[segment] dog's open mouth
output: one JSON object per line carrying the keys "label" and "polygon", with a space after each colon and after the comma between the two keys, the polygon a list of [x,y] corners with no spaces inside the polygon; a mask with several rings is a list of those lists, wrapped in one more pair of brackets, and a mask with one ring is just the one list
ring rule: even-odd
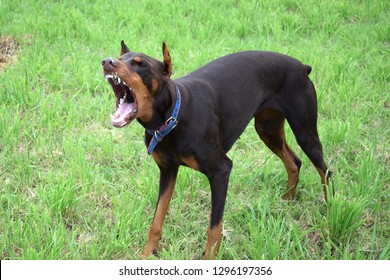
{"label": "dog's open mouth", "polygon": [[112,122],[113,126],[118,127],[123,127],[128,124],[136,117],[137,111],[137,104],[135,96],[133,89],[124,82],[120,77],[115,74],[106,74],[105,77],[107,81],[112,87],[114,91],[116,98],[116,111],[111,117]]}

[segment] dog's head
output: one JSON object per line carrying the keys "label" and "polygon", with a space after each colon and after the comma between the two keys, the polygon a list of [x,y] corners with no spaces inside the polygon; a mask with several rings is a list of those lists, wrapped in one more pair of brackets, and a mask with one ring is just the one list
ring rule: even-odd
{"label": "dog's head", "polygon": [[120,57],[116,60],[111,58],[107,58],[102,61],[103,73],[107,81],[113,89],[116,99],[116,111],[112,118],[112,124],[116,127],[123,127],[130,123],[133,119],[138,119],[145,123],[149,121],[153,115],[153,100],[155,96],[165,85],[172,73],[172,66],[169,52],[165,43],[163,43],[163,62],[157,60],[142,53],[131,52],[122,40]]}

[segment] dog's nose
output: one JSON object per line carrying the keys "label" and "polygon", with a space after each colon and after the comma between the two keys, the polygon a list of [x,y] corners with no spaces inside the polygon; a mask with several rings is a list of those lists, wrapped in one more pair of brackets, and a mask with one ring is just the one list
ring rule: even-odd
{"label": "dog's nose", "polygon": [[109,58],[105,58],[102,62],[103,69],[106,71],[112,71],[114,67],[118,66],[118,64],[115,60],[110,57]]}
{"label": "dog's nose", "polygon": [[106,66],[110,65],[113,66],[114,62],[115,61],[111,58],[106,58],[102,61],[102,65],[103,67]]}

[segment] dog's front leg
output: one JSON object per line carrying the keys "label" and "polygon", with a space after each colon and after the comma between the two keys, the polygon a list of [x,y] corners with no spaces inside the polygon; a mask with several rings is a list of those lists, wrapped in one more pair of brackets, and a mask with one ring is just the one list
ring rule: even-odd
{"label": "dog's front leg", "polygon": [[212,200],[209,225],[207,232],[207,240],[206,249],[203,258],[206,259],[215,259],[218,254],[218,251],[221,243],[222,235],[222,222],[224,209],[227,193],[227,191],[230,174],[232,167],[232,163],[230,159],[225,156],[223,161],[219,165],[218,169],[212,173],[206,174],[209,180],[211,188]]}
{"label": "dog's front leg", "polygon": [[159,193],[157,204],[153,221],[150,228],[148,238],[143,254],[140,256],[144,258],[152,254],[157,253],[158,245],[159,240],[161,239],[163,226],[165,218],[168,208],[171,197],[176,183],[176,179],[178,171],[178,166],[163,167],[159,166],[160,170],[160,174]]}

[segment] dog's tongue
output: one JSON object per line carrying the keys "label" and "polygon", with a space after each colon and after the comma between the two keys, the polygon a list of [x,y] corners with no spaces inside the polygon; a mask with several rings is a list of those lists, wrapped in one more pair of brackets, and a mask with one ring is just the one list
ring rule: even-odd
{"label": "dog's tongue", "polygon": [[123,103],[119,105],[119,107],[114,115],[111,116],[113,126],[123,126],[128,123],[128,121],[132,118],[133,118],[136,113],[136,107],[135,103],[133,103],[123,102]]}

